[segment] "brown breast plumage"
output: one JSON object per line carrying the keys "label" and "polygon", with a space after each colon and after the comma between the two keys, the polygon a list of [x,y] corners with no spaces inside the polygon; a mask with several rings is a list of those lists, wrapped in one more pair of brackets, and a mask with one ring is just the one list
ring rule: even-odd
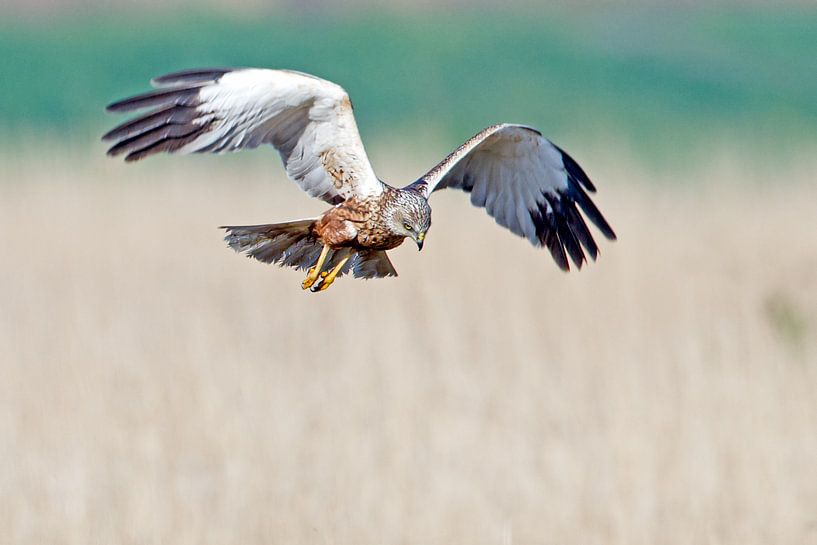
{"label": "brown breast plumage", "polygon": [[397,247],[405,240],[403,236],[395,235],[373,222],[368,222],[365,226],[359,230],[356,239],[356,245],[362,248],[377,250],[389,250]]}
{"label": "brown breast plumage", "polygon": [[333,247],[352,247],[360,249],[383,250],[388,250],[399,246],[404,240],[404,236],[393,234],[387,227],[385,215],[389,202],[392,197],[391,191],[387,191],[380,195],[363,199],[351,198],[324,213],[316,222],[315,231],[318,237],[324,242]]}

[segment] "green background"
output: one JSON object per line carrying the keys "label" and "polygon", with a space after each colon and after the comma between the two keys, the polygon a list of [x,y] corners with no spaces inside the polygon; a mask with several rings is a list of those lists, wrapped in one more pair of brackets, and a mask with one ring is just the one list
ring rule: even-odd
{"label": "green background", "polygon": [[571,11],[560,9],[512,11],[482,10],[405,13],[366,10],[232,15],[189,9],[128,14],[97,12],[43,19],[5,19],[0,25],[0,89],[0,137],[6,146],[27,142],[34,134],[47,133],[81,146],[95,141],[100,132],[122,119],[103,112],[108,102],[146,89],[149,77],[183,68],[205,66],[253,66],[291,68],[309,72],[340,83],[350,92],[364,138],[461,139],[488,124],[500,121],[524,122],[538,127],[555,140],[573,142],[583,138],[602,145],[611,139],[642,156],[664,158],[688,152],[703,152],[722,141],[751,153],[759,146],[777,154],[815,144],[817,132],[817,10],[806,8],[705,8],[631,7]]}

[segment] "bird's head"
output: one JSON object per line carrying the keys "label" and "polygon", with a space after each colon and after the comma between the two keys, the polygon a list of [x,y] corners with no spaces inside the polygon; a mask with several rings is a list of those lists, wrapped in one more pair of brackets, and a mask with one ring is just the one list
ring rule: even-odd
{"label": "bird's head", "polygon": [[408,191],[400,190],[396,196],[390,219],[390,228],[394,234],[413,239],[418,246],[418,250],[422,249],[425,237],[431,224],[431,209],[425,197],[415,191]]}

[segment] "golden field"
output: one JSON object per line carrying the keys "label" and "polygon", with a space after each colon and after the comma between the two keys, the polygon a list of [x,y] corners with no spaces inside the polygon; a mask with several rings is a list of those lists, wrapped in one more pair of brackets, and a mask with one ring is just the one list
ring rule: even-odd
{"label": "golden field", "polygon": [[[4,243],[0,287],[0,544],[15,544],[457,544],[817,544],[817,191],[814,160],[757,168],[728,157],[663,175],[613,159],[581,160],[601,190],[595,200],[620,236],[616,244],[600,240],[601,259],[578,273],[562,274],[547,254],[508,234],[456,192],[434,196],[434,223],[422,254],[407,245],[393,254],[400,278],[364,282],[343,278],[324,294],[301,292],[302,273],[250,262],[227,249],[216,226],[281,221],[313,215],[323,208],[284,180],[274,152],[249,158],[163,158],[134,166],[97,158],[74,164],[66,156],[4,160],[0,170],[0,226]],[[395,165],[383,178],[409,181],[424,169]]]}

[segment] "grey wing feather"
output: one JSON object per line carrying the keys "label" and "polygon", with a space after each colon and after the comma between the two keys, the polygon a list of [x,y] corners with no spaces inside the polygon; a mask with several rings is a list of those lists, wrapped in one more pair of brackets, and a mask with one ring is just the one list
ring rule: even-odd
{"label": "grey wing feather", "polygon": [[547,247],[560,269],[569,270],[568,256],[579,269],[585,261],[585,253],[595,260],[599,249],[578,209],[610,240],[615,240],[616,235],[586,192],[595,192],[595,187],[585,172],[568,154],[545,138],[535,129],[520,125],[500,124],[488,127],[476,134],[410,186],[429,197],[433,191],[445,188],[458,188],[471,194],[471,201],[474,206],[483,207],[498,223],[520,236],[527,238],[533,245]]}
{"label": "grey wing feather", "polygon": [[279,151],[289,177],[309,194],[335,204],[353,196],[364,197],[382,194],[383,186],[373,171],[360,138],[348,95],[340,86],[310,75],[284,70],[219,68],[186,70],[158,77],[152,81],[159,89],[112,103],[108,111],[121,112],[148,109],[150,110],[104,134],[103,139],[114,142],[108,153],[113,156],[125,155],[125,161],[134,161],[158,153],[221,153],[270,144]]}

